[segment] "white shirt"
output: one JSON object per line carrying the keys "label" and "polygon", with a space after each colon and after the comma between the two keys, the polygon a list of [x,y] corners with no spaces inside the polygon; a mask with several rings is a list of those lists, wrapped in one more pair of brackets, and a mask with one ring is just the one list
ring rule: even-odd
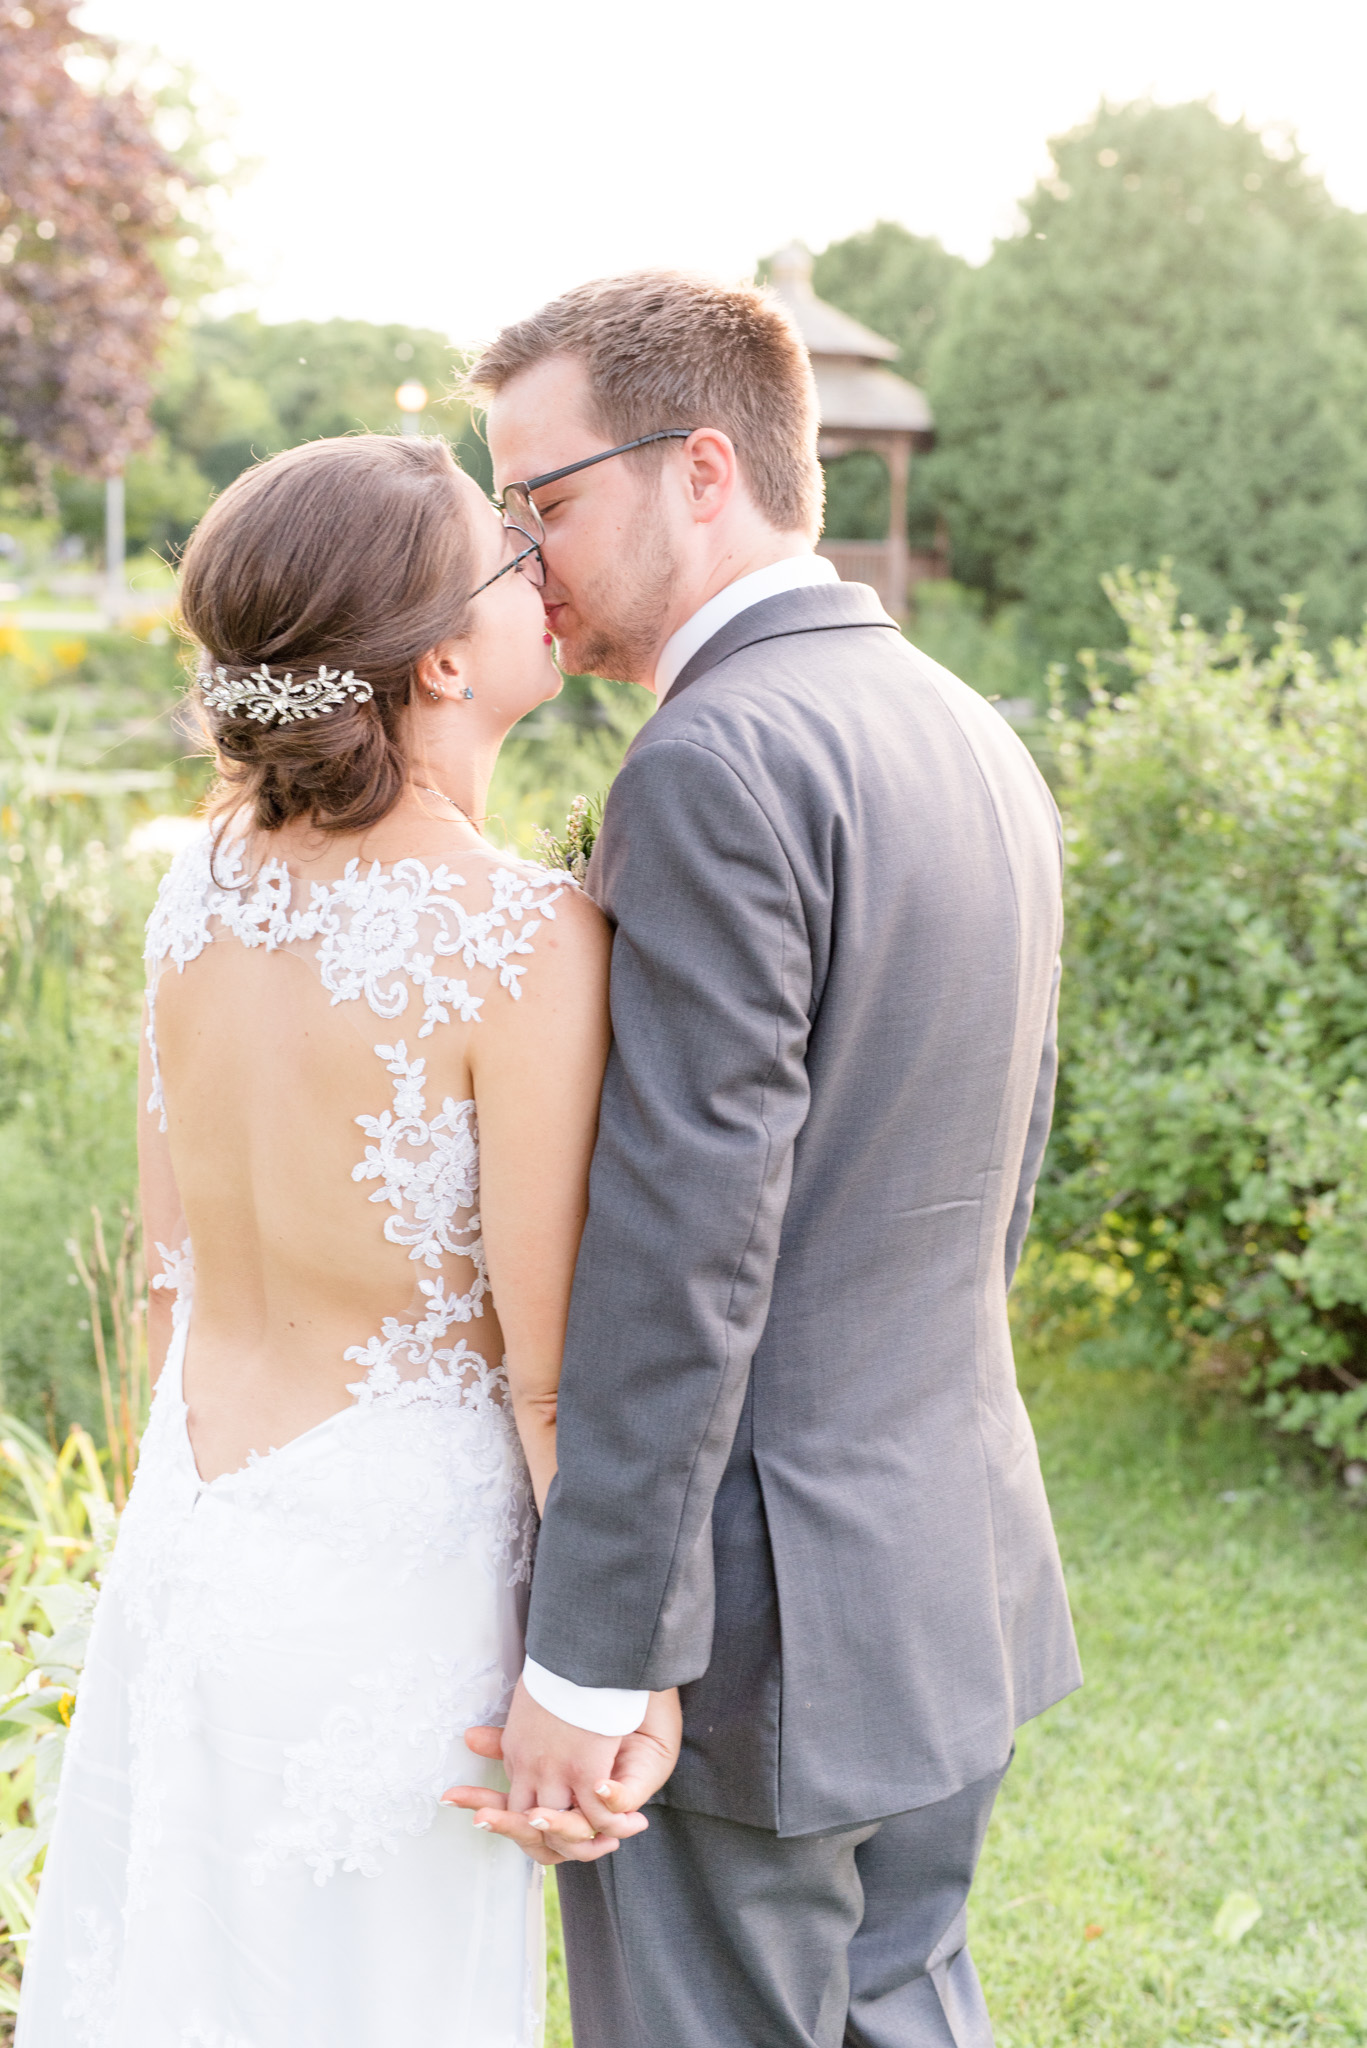
{"label": "white shirt", "polygon": [[791,590],[839,581],[834,563],[812,552],[788,558],[737,578],[700,607],[666,642],[657,662],[653,687],[661,703],[691,658],[731,620],[758,603]]}
{"label": "white shirt", "polygon": [[[658,660],[653,683],[658,700],[662,702],[692,657],[731,620],[758,603],[791,590],[839,581],[837,569],[829,560],[810,553],[786,559],[740,577],[702,605],[667,641]],[[650,1696],[645,1690],[580,1686],[526,1658],[522,1680],[531,1697],[561,1720],[590,1732],[618,1738],[640,1727]]]}

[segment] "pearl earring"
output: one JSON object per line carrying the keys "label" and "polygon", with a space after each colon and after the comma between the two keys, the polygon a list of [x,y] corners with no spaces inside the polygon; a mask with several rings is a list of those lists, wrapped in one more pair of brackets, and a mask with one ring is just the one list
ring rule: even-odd
{"label": "pearl earring", "polygon": [[430,699],[434,702],[440,701],[442,694],[441,689],[432,686],[429,690]]}

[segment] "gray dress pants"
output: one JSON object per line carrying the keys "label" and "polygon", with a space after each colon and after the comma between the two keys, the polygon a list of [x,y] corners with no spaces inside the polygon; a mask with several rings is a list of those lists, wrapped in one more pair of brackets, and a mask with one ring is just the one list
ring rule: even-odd
{"label": "gray dress pants", "polygon": [[565,1933],[575,2048],[992,2048],[992,2029],[967,1944],[966,1901],[1004,1767],[939,1803],[847,1829],[793,1838],[688,1811],[651,1806],[649,1830],[596,1864],[564,1864],[557,1873]]}

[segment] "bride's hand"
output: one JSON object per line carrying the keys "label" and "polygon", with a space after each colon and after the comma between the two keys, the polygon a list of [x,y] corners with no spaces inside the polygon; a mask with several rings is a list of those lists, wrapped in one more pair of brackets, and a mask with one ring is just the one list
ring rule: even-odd
{"label": "bride's hand", "polygon": [[[563,1811],[537,1807],[526,1813],[509,1812],[507,1796],[484,1787],[456,1786],[443,1795],[443,1803],[473,1811],[476,1826],[512,1839],[535,1861],[550,1866],[566,1860],[593,1861],[616,1850],[618,1841],[649,1827],[641,1806],[663,1785],[677,1762],[681,1736],[681,1714],[677,1689],[651,1695],[642,1727],[620,1740],[611,1777],[594,1790],[604,1809],[618,1818],[615,1833],[599,1832],[577,1808]],[[466,1747],[488,1759],[502,1761],[502,1730],[491,1727],[476,1727],[466,1731]]]}
{"label": "bride's hand", "polygon": [[[589,1861],[611,1852],[618,1845],[612,1838],[597,1836],[587,1819],[575,1810],[559,1813],[537,1808],[530,1814],[509,1812],[507,1794],[483,1786],[455,1785],[441,1795],[441,1804],[472,1811],[475,1827],[512,1839],[533,1861],[550,1868],[567,1860]],[[502,1761],[502,1728],[476,1725],[465,1732],[466,1747],[491,1761]]]}

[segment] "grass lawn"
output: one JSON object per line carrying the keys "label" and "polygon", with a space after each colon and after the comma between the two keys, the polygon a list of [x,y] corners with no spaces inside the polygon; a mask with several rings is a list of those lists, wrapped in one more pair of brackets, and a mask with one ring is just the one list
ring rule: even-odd
{"label": "grass lawn", "polygon": [[[1258,2048],[1275,2043],[1367,2044],[1367,1519],[1244,1418],[1163,1384],[1054,1369],[1028,1390],[1057,1521],[1087,1675],[1085,1690],[1025,1729],[994,1819],[974,1895],[972,1942],[1002,2048],[1053,2048],[1076,2041],[1116,2048]],[[553,1921],[548,2048],[569,2048],[570,2035]]]}

